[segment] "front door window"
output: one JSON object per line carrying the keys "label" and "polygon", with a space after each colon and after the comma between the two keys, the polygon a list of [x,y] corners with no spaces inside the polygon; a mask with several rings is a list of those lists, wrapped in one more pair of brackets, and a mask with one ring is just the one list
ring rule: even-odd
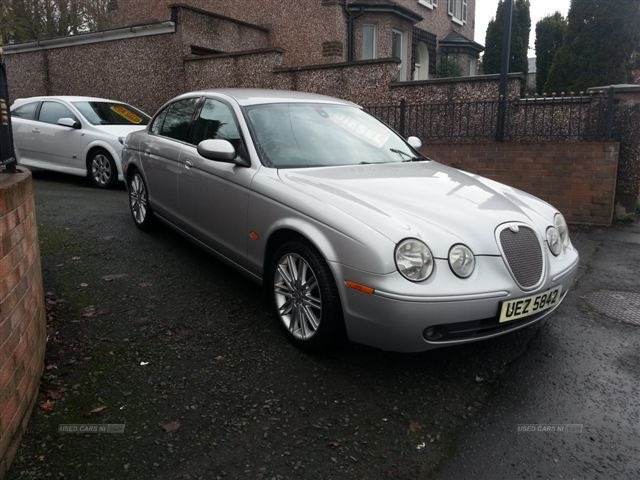
{"label": "front door window", "polygon": [[414,80],[427,80],[429,77],[429,52],[427,44],[424,42],[418,42],[416,49],[415,69],[414,74]]}
{"label": "front door window", "polygon": [[392,30],[392,57],[400,59],[400,70],[398,78],[399,81],[407,81],[407,58],[405,44],[404,33],[397,30]]}

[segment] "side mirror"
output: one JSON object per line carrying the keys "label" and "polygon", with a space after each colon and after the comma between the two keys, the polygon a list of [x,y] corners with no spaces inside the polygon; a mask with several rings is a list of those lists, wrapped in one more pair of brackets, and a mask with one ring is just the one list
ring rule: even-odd
{"label": "side mirror", "polygon": [[234,163],[241,166],[249,166],[245,160],[239,158],[234,147],[229,141],[220,139],[210,139],[202,141],[198,144],[197,149],[198,153],[203,157],[210,160],[229,163]]}
{"label": "side mirror", "polygon": [[62,118],[61,118],[57,121],[57,125],[58,125],[70,128],[78,129],[82,128],[80,122],[74,119],[66,117]]}
{"label": "side mirror", "polygon": [[423,145],[421,140],[418,137],[412,136],[407,139],[408,144],[414,149],[417,150],[421,149]]}

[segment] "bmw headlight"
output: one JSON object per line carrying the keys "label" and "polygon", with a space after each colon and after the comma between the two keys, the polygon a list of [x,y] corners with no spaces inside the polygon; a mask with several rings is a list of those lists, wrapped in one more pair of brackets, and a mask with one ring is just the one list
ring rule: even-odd
{"label": "bmw headlight", "polygon": [[569,231],[568,226],[565,219],[561,213],[557,213],[554,218],[554,225],[556,229],[557,229],[561,239],[563,247],[564,248],[568,247],[570,243]]}
{"label": "bmw headlight", "polygon": [[413,282],[420,282],[426,280],[433,273],[434,261],[432,253],[425,243],[416,239],[405,239],[398,244],[395,253],[395,260],[398,271],[407,279]]}
{"label": "bmw headlight", "polygon": [[548,227],[546,233],[546,237],[548,245],[553,255],[558,256],[562,252],[563,248],[562,240],[559,232],[556,227]]}
{"label": "bmw headlight", "polygon": [[449,252],[449,264],[454,274],[461,278],[468,278],[473,272],[475,268],[475,257],[472,251],[466,246],[462,244],[457,244],[452,247]]}

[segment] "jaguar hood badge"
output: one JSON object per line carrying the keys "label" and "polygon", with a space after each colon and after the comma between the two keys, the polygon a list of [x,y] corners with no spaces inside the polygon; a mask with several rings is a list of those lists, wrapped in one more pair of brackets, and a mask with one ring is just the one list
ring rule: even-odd
{"label": "jaguar hood badge", "polygon": [[518,233],[519,231],[519,226],[514,224],[515,225],[510,225],[508,228],[514,233]]}

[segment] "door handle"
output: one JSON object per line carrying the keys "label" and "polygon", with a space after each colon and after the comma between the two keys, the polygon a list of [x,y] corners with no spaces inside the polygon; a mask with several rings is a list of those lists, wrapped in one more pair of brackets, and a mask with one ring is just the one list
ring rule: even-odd
{"label": "door handle", "polygon": [[184,165],[186,169],[190,169],[193,165],[192,161],[186,160]]}

